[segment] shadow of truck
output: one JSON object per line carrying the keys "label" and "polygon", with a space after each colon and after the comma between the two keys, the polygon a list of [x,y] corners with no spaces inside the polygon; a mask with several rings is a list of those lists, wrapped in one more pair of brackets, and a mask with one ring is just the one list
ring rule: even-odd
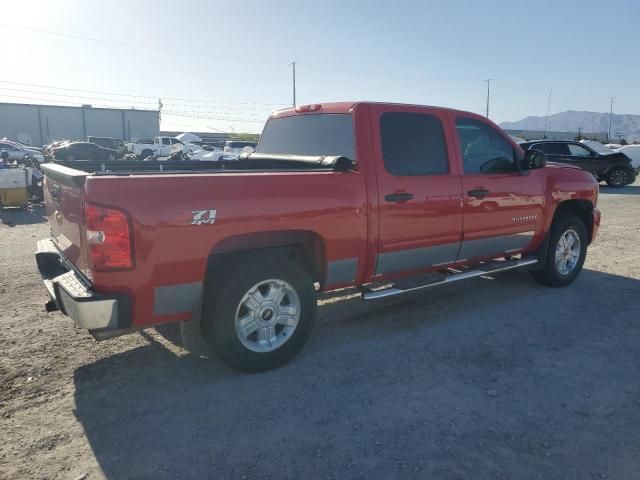
{"label": "shadow of truck", "polygon": [[640,403],[639,280],[586,270],[572,286],[562,289],[546,289],[529,280],[526,272],[519,271],[374,303],[350,301],[322,305],[315,334],[297,359],[280,369],[252,376],[231,371],[217,361],[177,355],[155,342],[99,361],[75,371],[75,415],[82,424],[99,465],[107,478],[482,478],[504,475],[509,478],[549,477],[580,478],[605,468],[611,478],[640,476]]}

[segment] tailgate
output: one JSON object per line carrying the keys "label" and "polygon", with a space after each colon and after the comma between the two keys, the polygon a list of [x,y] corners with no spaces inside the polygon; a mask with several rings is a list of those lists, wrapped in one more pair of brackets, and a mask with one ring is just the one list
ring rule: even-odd
{"label": "tailgate", "polygon": [[84,240],[83,214],[84,202],[84,185],[87,173],[74,169],[55,164],[43,164],[42,169],[45,175],[44,192],[46,211],[53,241],[62,254],[79,270],[86,273],[88,269]]}

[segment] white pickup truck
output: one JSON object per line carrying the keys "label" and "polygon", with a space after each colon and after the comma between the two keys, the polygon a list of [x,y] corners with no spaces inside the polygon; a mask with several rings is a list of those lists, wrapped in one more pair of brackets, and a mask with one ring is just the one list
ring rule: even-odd
{"label": "white pickup truck", "polygon": [[142,159],[156,155],[160,157],[167,157],[179,150],[182,150],[183,144],[181,141],[173,137],[163,136],[154,137],[153,144],[143,140],[136,142],[126,143],[127,151],[133,153]]}

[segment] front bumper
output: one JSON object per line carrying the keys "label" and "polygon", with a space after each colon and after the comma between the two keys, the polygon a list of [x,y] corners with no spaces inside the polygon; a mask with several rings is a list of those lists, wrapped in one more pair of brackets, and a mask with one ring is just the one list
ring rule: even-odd
{"label": "front bumper", "polygon": [[[75,322],[76,326],[88,329],[97,338],[101,336],[107,337],[109,332],[121,331],[130,327],[131,323],[131,317],[130,298],[124,294],[101,294],[93,291],[89,282],[71,268],[66,260],[60,253],[51,239],[45,239],[37,242],[36,261],[45,286],[55,306]],[[49,311],[57,308],[48,308]]]}

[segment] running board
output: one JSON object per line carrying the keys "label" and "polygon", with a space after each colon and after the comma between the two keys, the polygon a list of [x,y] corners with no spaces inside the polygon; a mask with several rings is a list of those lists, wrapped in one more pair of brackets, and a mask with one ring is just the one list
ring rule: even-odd
{"label": "running board", "polygon": [[486,262],[481,263],[468,267],[462,267],[459,269],[449,269],[414,279],[398,281],[391,287],[377,290],[367,289],[362,293],[363,300],[373,300],[420,290],[426,288],[438,286],[462,280],[479,277],[486,275],[532,265],[539,261],[535,258],[520,259]]}

